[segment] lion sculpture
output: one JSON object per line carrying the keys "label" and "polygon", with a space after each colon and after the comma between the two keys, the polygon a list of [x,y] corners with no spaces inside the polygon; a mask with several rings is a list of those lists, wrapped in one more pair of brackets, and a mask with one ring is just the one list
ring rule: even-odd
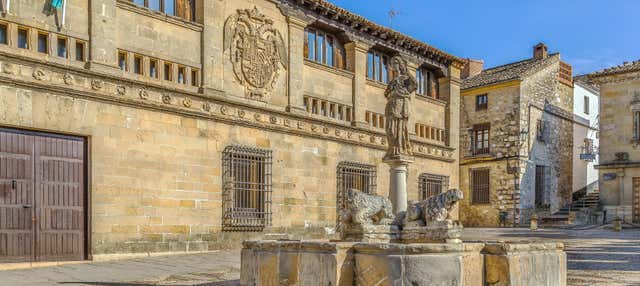
{"label": "lion sculpture", "polygon": [[394,222],[394,217],[392,209],[392,205],[388,198],[381,196],[367,194],[355,189],[349,189],[347,193],[346,204],[346,208],[342,211],[341,218],[341,223],[344,225],[359,225],[363,226],[368,225],[390,225]]}
{"label": "lion sculpture", "polygon": [[427,200],[416,202],[415,201],[410,203],[402,223],[404,227],[413,227],[429,225],[435,222],[441,222],[450,219],[450,213],[454,206],[456,206],[458,201],[463,200],[463,193],[457,189],[453,189],[429,198]]}

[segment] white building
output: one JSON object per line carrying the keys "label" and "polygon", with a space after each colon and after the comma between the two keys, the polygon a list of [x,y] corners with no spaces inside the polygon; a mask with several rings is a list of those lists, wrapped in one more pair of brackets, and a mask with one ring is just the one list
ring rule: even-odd
{"label": "white building", "polygon": [[586,76],[578,76],[574,78],[574,139],[573,186],[573,192],[582,191],[592,192],[598,189],[598,181],[599,175],[595,167],[598,163],[597,149],[599,145],[598,133],[599,115],[599,89],[597,85],[592,83]]}

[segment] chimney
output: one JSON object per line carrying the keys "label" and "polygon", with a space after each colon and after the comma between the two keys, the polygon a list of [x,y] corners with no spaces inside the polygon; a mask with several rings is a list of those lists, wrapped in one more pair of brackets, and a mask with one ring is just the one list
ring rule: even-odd
{"label": "chimney", "polygon": [[472,77],[477,75],[481,73],[483,70],[484,61],[482,60],[466,59],[465,64],[461,71],[461,79],[464,79]]}
{"label": "chimney", "polygon": [[536,60],[541,60],[547,58],[548,56],[548,50],[547,46],[543,43],[540,43],[535,46],[534,45],[533,56]]}

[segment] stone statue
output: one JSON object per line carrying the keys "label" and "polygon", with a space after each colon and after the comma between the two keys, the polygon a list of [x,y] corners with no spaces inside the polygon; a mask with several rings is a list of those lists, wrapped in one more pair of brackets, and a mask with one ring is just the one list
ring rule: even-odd
{"label": "stone statue", "polygon": [[408,124],[411,95],[417,90],[417,83],[414,77],[408,72],[407,63],[401,56],[394,56],[389,63],[394,77],[389,83],[385,92],[385,96],[387,99],[387,103],[385,112],[386,120],[386,128],[387,140],[389,145],[385,159],[393,159],[412,155],[410,139],[409,138]]}
{"label": "stone statue", "polygon": [[342,227],[378,225],[391,225],[394,219],[391,203],[388,198],[381,196],[367,194],[355,189],[349,189],[347,196],[347,205],[346,210],[342,211],[340,220]]}
{"label": "stone statue", "polygon": [[431,197],[426,200],[418,202],[411,202],[408,208],[402,223],[404,227],[410,227],[429,226],[435,223],[442,222],[450,219],[450,213],[459,201],[463,199],[463,193],[457,189],[453,189],[444,193]]}

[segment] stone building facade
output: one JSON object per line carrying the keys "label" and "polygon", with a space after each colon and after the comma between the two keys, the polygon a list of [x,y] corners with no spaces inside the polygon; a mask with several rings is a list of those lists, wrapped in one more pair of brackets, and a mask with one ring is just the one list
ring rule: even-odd
{"label": "stone building facade", "polygon": [[[337,214],[345,189],[352,187],[385,195],[389,189],[388,166],[382,162],[386,147],[384,128],[385,85],[390,76],[386,61],[393,55],[402,55],[420,80],[418,93],[412,97],[411,137],[415,162],[408,169],[409,199],[417,199],[458,185],[460,88],[462,60],[409,37],[383,27],[322,0],[173,1],[67,0],[62,24],[62,11],[51,9],[45,0],[12,1],[10,8],[0,19],[0,182],[0,246],[0,261],[89,259],[111,253],[198,251],[237,246],[244,239],[267,237],[326,237],[334,234]],[[36,224],[26,223],[33,216]]]}
{"label": "stone building facade", "polygon": [[610,221],[617,217],[627,222],[640,223],[640,153],[639,149],[640,143],[640,60],[607,69],[591,74],[590,78],[600,85],[600,141],[599,152],[600,162],[596,167],[600,173],[600,203],[607,212],[606,220]]}
{"label": "stone building facade", "polygon": [[[534,47],[533,58],[485,70],[474,67],[463,69],[469,71],[482,70],[478,73],[470,72],[463,82],[461,96],[460,132],[461,136],[460,169],[460,185],[465,195],[460,212],[462,223],[467,226],[497,226],[502,221],[509,224],[526,222],[536,208],[547,209],[553,212],[571,201],[572,185],[572,163],[573,85],[570,66],[562,62],[559,54],[548,54],[546,45],[540,44]],[[482,63],[477,61],[469,61],[470,65]]]}
{"label": "stone building facade", "polygon": [[598,163],[597,147],[599,146],[599,136],[598,132],[599,120],[599,89],[598,85],[594,83],[585,75],[574,77],[574,106],[573,110],[575,122],[574,123],[574,154],[580,154],[573,157],[573,192],[590,193],[594,193],[599,190],[598,181],[599,177],[598,172],[595,168]]}

